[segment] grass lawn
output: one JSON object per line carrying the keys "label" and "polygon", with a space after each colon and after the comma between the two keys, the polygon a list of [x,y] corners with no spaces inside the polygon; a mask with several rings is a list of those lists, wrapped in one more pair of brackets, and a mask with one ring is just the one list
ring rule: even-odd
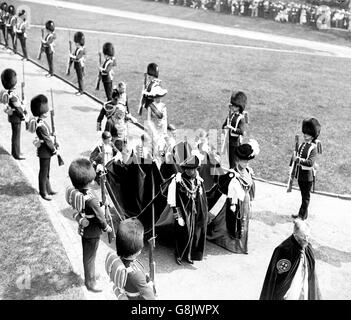
{"label": "grass lawn", "polygon": [[28,183],[12,157],[0,146],[0,160],[1,164],[0,175],[0,191],[1,213],[0,236],[0,300],[30,300],[39,299],[70,300],[84,299],[81,287],[82,279],[72,271],[68,258],[54,229],[38,199],[36,192]]}
{"label": "grass lawn", "polygon": [[[302,118],[316,116],[322,124],[321,138],[325,152],[318,159],[319,166],[316,186],[316,190],[320,190],[339,193],[351,193],[349,181],[351,174],[351,145],[346,143],[351,133],[350,123],[351,119],[350,105],[351,97],[349,86],[351,75],[345,71],[351,67],[351,61],[347,59],[292,54],[187,43],[145,39],[104,34],[86,33],[87,60],[86,90],[104,98],[103,91],[96,93],[94,89],[97,72],[97,47],[107,41],[113,42],[116,48],[118,65],[115,80],[125,80],[128,86],[129,98],[132,113],[136,114],[144,70],[149,62],[157,62],[160,66],[160,77],[169,92],[164,100],[168,107],[169,122],[173,123],[180,129],[192,128],[219,129],[226,116],[231,89],[241,89],[247,93],[249,101],[250,124],[248,130],[248,136],[257,139],[261,147],[261,153],[252,164],[258,177],[287,183],[289,159],[293,150],[294,134],[300,133]],[[164,36],[186,39],[214,41],[222,43],[242,43],[257,46],[257,42],[177,28],[116,18],[50,7],[31,5],[33,16],[32,23],[42,23],[48,19],[54,19],[58,26],[116,32],[129,32],[143,35]],[[190,8],[170,7],[158,3],[133,0],[129,1],[117,1],[107,3],[119,9],[133,9],[149,13],[167,15],[176,10],[174,17],[198,20],[207,14],[207,22],[221,24],[228,19],[233,17],[222,15],[220,20],[215,12],[196,11]],[[68,45],[68,31],[58,30],[55,60],[55,68],[57,73],[63,76],[66,68]],[[28,45],[30,57],[36,57],[40,39],[39,28],[30,28]],[[282,25],[286,28],[295,28],[299,31],[300,26]],[[274,22],[269,22],[272,29],[281,25]],[[73,71],[69,79],[75,82],[76,78]],[[47,67],[45,55],[41,63]],[[259,23],[255,30],[263,31]],[[302,28],[304,33],[309,33],[308,28]],[[107,1],[103,0],[98,5],[105,5]],[[342,45],[343,40],[338,38],[338,43]],[[96,124],[90,124],[94,131]],[[93,3],[87,0],[83,3]],[[44,18],[39,17],[39,11]],[[312,31],[317,35],[322,33]]]}

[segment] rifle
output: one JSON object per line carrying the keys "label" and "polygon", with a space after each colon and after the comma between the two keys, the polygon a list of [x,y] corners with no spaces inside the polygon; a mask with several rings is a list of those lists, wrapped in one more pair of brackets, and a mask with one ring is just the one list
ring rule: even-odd
{"label": "rifle", "polygon": [[109,204],[107,203],[106,190],[106,185],[105,187],[106,181],[105,158],[105,150],[104,145],[103,143],[101,150],[102,148],[102,160],[104,168],[103,172],[101,172],[100,179],[101,192],[102,202],[105,208],[105,218],[107,223],[112,229],[112,231],[108,233],[108,241],[110,244],[114,238],[115,240],[115,231],[112,218],[109,207]]}
{"label": "rifle", "polygon": [[299,142],[299,135],[295,135],[295,146],[294,150],[293,155],[290,161],[290,167],[289,178],[287,186],[287,192],[291,192],[292,190],[293,181],[295,177],[297,168],[297,164],[295,160],[294,159],[297,155],[298,154]]}
{"label": "rifle", "polygon": [[[148,240],[149,244],[149,264],[150,280],[152,281],[153,285],[153,290],[156,297],[157,293],[155,283],[155,279],[156,263],[154,259],[153,253],[154,253],[156,234],[155,236],[155,217],[154,204],[153,202],[151,206],[152,214],[152,237]],[[152,188],[152,198],[153,200],[155,196],[155,192],[154,179],[153,173],[151,170]]]}
{"label": "rifle", "polygon": [[147,83],[147,73],[144,73],[144,80],[142,90],[142,92],[139,105],[138,110],[138,114],[141,115],[142,115],[142,110],[144,106],[145,102],[145,97],[144,90],[146,89]]}
{"label": "rifle", "polygon": [[73,60],[70,56],[70,55],[72,52],[72,41],[70,39],[70,29],[69,32],[69,55],[67,68],[66,75],[68,76],[70,75],[70,71],[73,61]]}
{"label": "rifle", "polygon": [[[22,103],[24,102],[25,98],[24,88],[25,86],[25,76],[24,63],[24,59],[22,62],[22,68],[23,82],[21,82],[21,99]],[[26,107],[27,106],[23,104],[24,106],[23,110],[24,108],[25,124],[26,130],[30,129],[29,128],[29,116]]]}
{"label": "rifle", "polygon": [[[224,139],[221,146],[221,154],[223,154],[227,141],[230,129],[228,128],[227,127],[224,137]],[[230,124],[230,110],[227,118],[227,126],[231,125]]]}
{"label": "rifle", "polygon": [[[54,144],[57,150],[59,146],[57,141],[56,134],[54,119],[54,105],[53,92],[51,88],[51,93],[52,109],[50,110],[51,122],[52,132],[51,134],[54,138]],[[58,165],[60,166],[64,165],[64,162],[60,154],[57,151]]]}
{"label": "rifle", "polygon": [[[96,82],[96,85],[95,90],[99,90],[100,86],[100,83],[102,79],[102,77],[100,69],[99,69],[99,71]],[[98,48],[99,64],[99,68],[100,68],[101,68],[102,64],[102,55],[100,51],[99,51],[100,48],[98,43],[98,45],[99,49]]]}
{"label": "rifle", "polygon": [[[39,48],[39,50],[37,58],[39,61],[41,58],[42,53],[44,50],[43,43],[41,41]],[[41,39],[44,40],[44,30],[42,27],[41,32]]]}

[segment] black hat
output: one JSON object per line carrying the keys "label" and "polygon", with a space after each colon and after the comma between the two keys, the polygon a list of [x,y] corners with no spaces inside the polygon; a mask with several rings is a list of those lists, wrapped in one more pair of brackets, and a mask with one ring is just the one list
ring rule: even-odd
{"label": "black hat", "polygon": [[250,160],[254,158],[255,156],[254,151],[251,145],[247,143],[239,146],[234,149],[234,153],[239,159],[244,160]]}
{"label": "black hat", "polygon": [[112,138],[112,136],[110,132],[108,131],[104,131],[102,134],[102,139],[106,140],[107,139]]}
{"label": "black hat", "polygon": [[19,11],[18,15],[19,17],[25,14],[27,12],[23,9],[20,11]]}
{"label": "black hat", "polygon": [[4,88],[8,90],[12,89],[17,83],[17,76],[15,70],[8,68],[9,69],[5,69],[1,74],[1,81]]}
{"label": "black hat", "polygon": [[116,246],[117,254],[121,257],[128,257],[135,254],[143,248],[144,244],[143,240],[144,236],[144,228],[142,224],[136,217],[132,217],[121,221],[117,227],[116,236]]}
{"label": "black hat", "polygon": [[321,126],[319,122],[316,118],[306,118],[308,119],[304,119],[302,123],[302,132],[311,136],[315,139],[319,136],[321,128]]}
{"label": "black hat", "polygon": [[175,131],[176,129],[175,125],[174,125],[170,123],[168,123],[167,128],[167,130],[171,131]]}
{"label": "black hat", "polygon": [[85,42],[85,37],[83,33],[79,31],[75,33],[74,36],[74,41],[75,43],[79,43],[82,46],[84,46]]}
{"label": "black hat", "polygon": [[234,90],[231,96],[230,101],[231,105],[233,105],[239,107],[241,113],[243,112],[246,106],[247,101],[247,97],[244,92],[240,91],[236,92]]}
{"label": "black hat", "polygon": [[195,169],[199,167],[200,166],[200,162],[199,158],[195,155],[191,155],[191,156],[184,160],[180,165],[183,169]]}
{"label": "black hat", "polygon": [[104,42],[103,49],[103,54],[108,56],[113,57],[115,53],[114,51],[114,47],[112,43],[108,42],[106,42],[105,44]]}
{"label": "black hat", "polygon": [[112,99],[117,100],[120,94],[118,90],[116,89],[118,88],[114,88],[112,91],[112,96],[111,94],[112,98]]}
{"label": "black hat", "polygon": [[12,15],[15,15],[16,13],[15,7],[12,5],[11,4],[8,8],[8,13]]}
{"label": "black hat", "polygon": [[155,76],[154,77],[158,78],[159,72],[159,68],[157,64],[155,63],[150,63],[147,67],[147,74],[151,76]]}
{"label": "black hat", "polygon": [[96,175],[95,171],[91,163],[88,159],[84,158],[78,158],[71,163],[69,167],[69,176],[73,185],[76,189],[80,189],[84,187],[95,179]]}
{"label": "black hat", "polygon": [[55,28],[55,25],[53,21],[52,20],[48,20],[50,21],[47,21],[45,25],[46,29],[52,32],[54,32]]}
{"label": "black hat", "polygon": [[1,3],[1,4],[0,8],[5,11],[7,11],[8,7],[7,3],[5,2]]}
{"label": "black hat", "polygon": [[33,116],[38,117],[45,113],[49,111],[48,102],[47,96],[40,94],[32,98],[30,107],[32,112]]}

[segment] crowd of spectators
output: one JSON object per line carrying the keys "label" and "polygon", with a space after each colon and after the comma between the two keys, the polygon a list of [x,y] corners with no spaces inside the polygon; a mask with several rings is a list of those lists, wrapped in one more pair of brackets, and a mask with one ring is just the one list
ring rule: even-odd
{"label": "crowd of spectators", "polygon": [[217,12],[221,12],[233,15],[255,17],[269,19],[284,23],[292,23],[311,26],[320,29],[339,28],[351,31],[351,9],[332,8],[325,5],[305,4],[290,2],[263,0],[153,0],[157,2],[164,2],[170,5],[176,5],[194,8],[195,9],[212,10]]}

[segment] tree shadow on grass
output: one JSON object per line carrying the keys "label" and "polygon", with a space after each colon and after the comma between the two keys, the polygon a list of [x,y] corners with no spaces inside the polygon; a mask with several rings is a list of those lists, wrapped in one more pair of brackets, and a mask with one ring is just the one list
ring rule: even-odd
{"label": "tree shadow on grass", "polygon": [[84,280],[78,275],[72,271],[66,272],[65,273],[58,271],[53,271],[51,272],[43,273],[38,275],[34,275],[25,281],[19,283],[19,286],[15,283],[5,289],[3,294],[2,299],[9,300],[27,300],[40,299],[40,297],[46,297],[55,296],[60,294],[64,294],[66,290],[76,287],[76,288],[84,286]]}
{"label": "tree shadow on grass", "polygon": [[281,224],[288,223],[292,222],[292,218],[290,216],[286,215],[280,215],[275,212],[271,211],[253,211],[252,213],[252,217],[250,217],[254,220],[260,221],[270,226],[273,226],[277,224]]}
{"label": "tree shadow on grass", "polygon": [[350,263],[351,261],[351,252],[348,252],[336,249],[331,247],[325,246],[321,246],[316,242],[312,241],[312,243],[314,250],[315,258],[322,261],[327,263],[336,267],[341,267],[341,263]]}
{"label": "tree shadow on grass", "polygon": [[2,195],[15,196],[24,196],[32,194],[37,194],[37,192],[34,188],[27,184],[22,182],[16,182],[12,184],[10,184],[0,185],[0,194]]}
{"label": "tree shadow on grass", "polygon": [[6,150],[0,145],[0,155],[5,155],[10,156],[9,152]]}
{"label": "tree shadow on grass", "polygon": [[95,108],[87,106],[72,106],[71,108],[74,110],[82,112],[97,112],[99,111]]}

